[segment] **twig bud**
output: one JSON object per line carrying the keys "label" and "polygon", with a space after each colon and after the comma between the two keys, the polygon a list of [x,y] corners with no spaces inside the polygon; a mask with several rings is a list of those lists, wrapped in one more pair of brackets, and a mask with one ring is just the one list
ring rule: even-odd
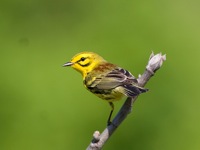
{"label": "twig bud", "polygon": [[152,54],[150,56],[148,64],[146,67],[147,70],[153,74],[157,71],[155,70],[157,70],[161,67],[163,63],[166,59],[166,54],[162,55],[162,53],[157,53],[159,54],[154,55],[153,51]]}

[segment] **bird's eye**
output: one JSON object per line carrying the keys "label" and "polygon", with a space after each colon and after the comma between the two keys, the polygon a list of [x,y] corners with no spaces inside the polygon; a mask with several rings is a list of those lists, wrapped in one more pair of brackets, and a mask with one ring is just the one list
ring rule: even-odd
{"label": "bird's eye", "polygon": [[87,58],[83,57],[82,56],[81,61],[83,61]]}

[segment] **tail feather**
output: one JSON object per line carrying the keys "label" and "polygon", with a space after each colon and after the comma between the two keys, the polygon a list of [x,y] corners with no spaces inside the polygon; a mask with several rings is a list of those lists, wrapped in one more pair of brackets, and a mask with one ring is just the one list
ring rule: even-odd
{"label": "tail feather", "polygon": [[128,97],[132,97],[136,96],[140,94],[148,91],[149,90],[141,87],[140,87],[132,85],[123,85],[124,90],[124,94]]}

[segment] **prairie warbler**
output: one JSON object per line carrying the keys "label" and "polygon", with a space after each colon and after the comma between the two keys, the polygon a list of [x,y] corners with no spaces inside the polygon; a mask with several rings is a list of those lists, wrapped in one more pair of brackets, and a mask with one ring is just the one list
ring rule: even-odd
{"label": "prairie warbler", "polygon": [[108,125],[112,122],[110,122],[114,106],[113,101],[120,100],[124,96],[129,97],[133,97],[138,95],[149,90],[146,89],[138,86],[137,83],[137,79],[128,71],[113,64],[108,62],[100,56],[98,54],[91,52],[82,52],[78,54],[77,54],[72,58],[70,62],[65,63],[63,66],[70,66],[82,74],[84,84],[87,89],[102,99],[106,100],[109,103],[111,107],[111,111],[107,121]]}

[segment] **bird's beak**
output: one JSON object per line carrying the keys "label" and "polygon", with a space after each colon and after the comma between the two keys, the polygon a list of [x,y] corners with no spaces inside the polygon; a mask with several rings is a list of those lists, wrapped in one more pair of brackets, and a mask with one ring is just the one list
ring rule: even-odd
{"label": "bird's beak", "polygon": [[64,64],[63,67],[70,66],[74,64],[75,63],[70,62],[68,62]]}

